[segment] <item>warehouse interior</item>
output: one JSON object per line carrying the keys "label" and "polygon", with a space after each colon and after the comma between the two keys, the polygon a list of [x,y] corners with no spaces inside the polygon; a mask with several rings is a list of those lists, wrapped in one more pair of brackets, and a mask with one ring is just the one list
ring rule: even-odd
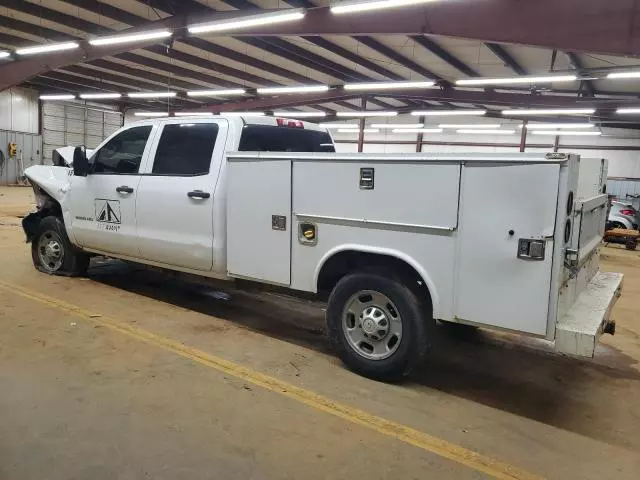
{"label": "warehouse interior", "polygon": [[[640,26],[636,13],[639,1],[569,0],[73,0],[0,0],[0,395],[0,479],[261,478],[493,478],[636,479],[640,468],[640,306],[640,256],[636,250],[640,204]],[[600,270],[624,274],[624,288],[612,311],[616,335],[603,335],[592,359],[559,355],[544,336],[516,335],[508,329],[448,328],[439,321],[427,360],[401,381],[381,383],[350,372],[335,354],[325,323],[328,299],[239,283],[224,286],[106,255],[92,257],[87,274],[78,277],[47,275],[34,269],[22,222],[38,203],[25,169],[55,165],[58,148],[84,146],[88,155],[116,133],[140,120],[270,117],[289,126],[317,124],[331,135],[337,153],[402,159],[411,155],[529,155],[550,159],[579,157],[606,161],[605,193],[636,219],[627,225],[609,222],[626,233],[599,245]]]}

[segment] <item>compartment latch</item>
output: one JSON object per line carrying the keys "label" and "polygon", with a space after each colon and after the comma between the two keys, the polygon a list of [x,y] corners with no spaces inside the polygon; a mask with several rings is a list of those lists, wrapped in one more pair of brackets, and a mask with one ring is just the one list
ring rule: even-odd
{"label": "compartment latch", "polygon": [[544,260],[545,256],[545,250],[546,240],[533,239],[521,238],[518,241],[518,248],[517,257],[525,260],[540,261]]}

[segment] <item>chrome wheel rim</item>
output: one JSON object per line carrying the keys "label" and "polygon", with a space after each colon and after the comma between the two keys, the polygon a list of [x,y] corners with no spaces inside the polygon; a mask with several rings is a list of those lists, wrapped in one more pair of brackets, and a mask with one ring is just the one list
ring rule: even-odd
{"label": "chrome wheel rim", "polygon": [[349,345],[361,356],[370,360],[381,360],[389,357],[395,353],[399,346],[402,338],[402,320],[398,310],[392,301],[385,295],[379,292],[371,290],[361,290],[350,297],[343,311],[342,318],[342,328]]}
{"label": "chrome wheel rim", "polygon": [[64,249],[62,240],[57,232],[50,230],[43,233],[38,240],[37,250],[39,259],[42,267],[51,272],[59,270],[62,265],[64,257]]}

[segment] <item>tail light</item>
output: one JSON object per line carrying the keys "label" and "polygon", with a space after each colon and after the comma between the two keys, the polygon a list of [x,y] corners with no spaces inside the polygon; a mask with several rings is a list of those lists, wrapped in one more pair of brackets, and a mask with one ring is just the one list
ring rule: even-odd
{"label": "tail light", "polygon": [[294,128],[304,128],[304,125],[302,121],[298,120],[290,120],[282,118],[277,118],[276,121],[278,126],[284,126]]}
{"label": "tail light", "polygon": [[623,215],[631,216],[635,215],[636,212],[634,210],[630,209],[623,209],[619,212]]}

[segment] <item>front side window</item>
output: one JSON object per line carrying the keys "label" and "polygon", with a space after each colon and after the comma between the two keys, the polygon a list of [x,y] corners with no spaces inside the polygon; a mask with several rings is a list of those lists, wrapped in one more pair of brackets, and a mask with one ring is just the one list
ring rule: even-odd
{"label": "front side window", "polygon": [[128,129],[120,133],[107,142],[102,148],[95,152],[91,160],[93,164],[93,173],[112,174],[134,174],[138,173],[143,154],[152,126],[140,126]]}
{"label": "front side window", "polygon": [[214,123],[183,123],[181,124],[169,124],[164,126],[157,149],[153,166],[152,173],[159,175],[193,176],[198,175],[205,175],[209,173],[212,155],[218,133],[218,125]]}

